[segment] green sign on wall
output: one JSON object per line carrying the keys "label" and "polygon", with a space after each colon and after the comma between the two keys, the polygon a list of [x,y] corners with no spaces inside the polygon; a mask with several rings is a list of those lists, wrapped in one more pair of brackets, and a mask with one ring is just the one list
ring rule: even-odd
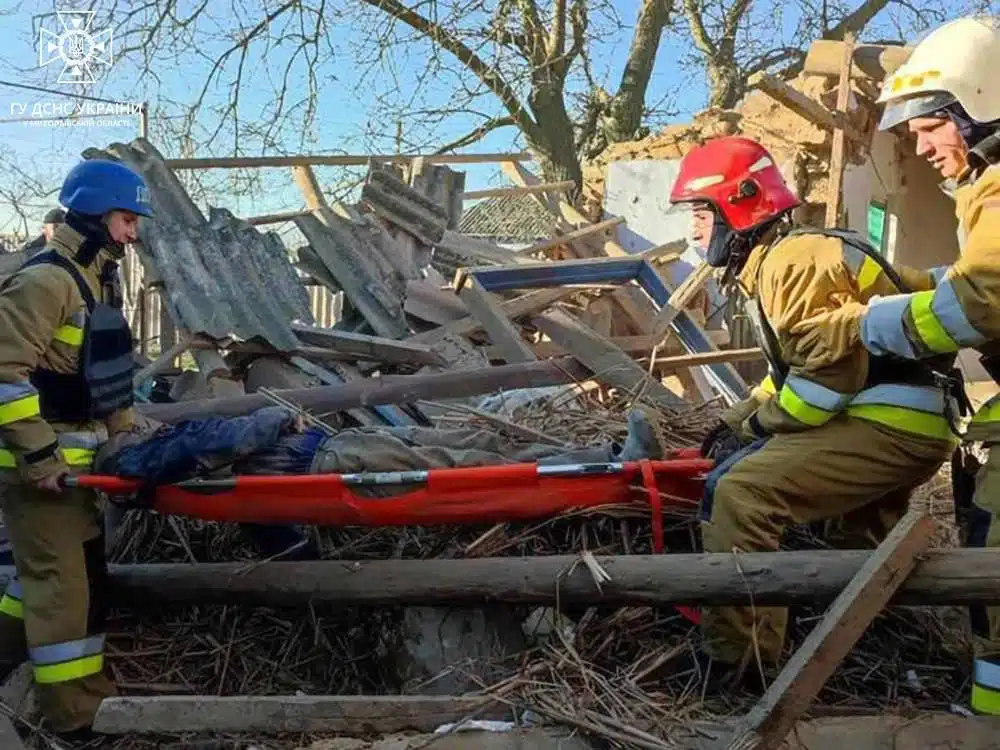
{"label": "green sign on wall", "polygon": [[885,205],[874,201],[869,203],[867,221],[867,229],[869,242],[883,255],[885,254],[885,244],[886,210]]}

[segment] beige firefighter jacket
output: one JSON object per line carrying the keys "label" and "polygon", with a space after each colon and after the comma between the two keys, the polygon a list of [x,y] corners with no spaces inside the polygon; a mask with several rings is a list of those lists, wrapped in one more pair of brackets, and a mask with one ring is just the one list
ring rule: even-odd
{"label": "beige firefighter jacket", "polygon": [[[747,439],[816,428],[843,411],[929,437],[949,439],[948,425],[943,416],[944,401],[939,391],[911,386],[880,386],[864,389],[869,371],[869,355],[857,335],[857,320],[867,302],[876,295],[896,294],[900,291],[878,263],[840,239],[816,234],[769,236],[751,252],[738,281],[749,307],[760,303],[761,312],[775,334],[780,358],[790,368],[782,388],[776,393],[770,377],[754,390],[751,397],[730,409],[723,418]],[[930,273],[901,267],[896,271],[911,288],[928,289],[934,283]],[[915,407],[925,414],[914,415]]]}
{"label": "beige firefighter jacket", "polygon": [[[7,277],[0,285],[0,446],[0,468],[17,469],[22,479],[32,482],[69,468],[89,465],[96,445],[106,437],[129,429],[133,419],[132,409],[117,411],[101,423],[49,423],[39,414],[39,396],[28,377],[39,365],[61,373],[77,373],[87,311],[85,303],[74,280],[66,270],[44,263],[22,269]],[[68,225],[58,225],[48,246],[71,261],[84,238]],[[86,267],[76,264],[97,300],[106,298],[98,280],[100,269],[113,256],[103,249],[94,262]],[[60,444],[60,451],[35,461],[35,455],[44,455],[54,442]]]}

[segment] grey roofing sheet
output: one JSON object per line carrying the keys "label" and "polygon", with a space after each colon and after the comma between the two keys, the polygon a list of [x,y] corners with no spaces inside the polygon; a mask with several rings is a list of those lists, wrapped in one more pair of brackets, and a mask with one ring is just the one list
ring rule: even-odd
{"label": "grey roofing sheet", "polygon": [[530,242],[552,236],[556,218],[531,195],[518,196],[502,196],[483,199],[464,212],[459,221],[459,230],[464,234]]}
{"label": "grey roofing sheet", "polygon": [[155,217],[143,222],[138,253],[149,276],[163,282],[168,308],[176,323],[191,332],[221,338],[233,334],[244,339],[260,338],[280,350],[294,349],[299,344],[289,325],[295,320],[314,325],[308,294],[298,277],[285,247],[276,233],[260,231],[233,216],[229,210],[210,208],[208,220],[199,210],[158,151],[147,141],[140,138],[129,144],[114,143],[105,150],[87,149],[85,158],[118,158],[139,172],[148,183]]}

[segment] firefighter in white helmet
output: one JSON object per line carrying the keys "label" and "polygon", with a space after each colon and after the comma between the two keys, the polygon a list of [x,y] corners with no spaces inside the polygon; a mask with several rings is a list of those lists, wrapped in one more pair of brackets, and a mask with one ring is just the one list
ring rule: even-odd
{"label": "firefighter in white helmet", "polygon": [[[879,129],[903,128],[915,137],[917,155],[924,156],[939,171],[956,202],[961,256],[952,266],[933,270],[937,285],[931,290],[873,300],[860,319],[859,336],[870,353],[920,359],[969,347],[979,349],[986,370],[1000,383],[1000,79],[1000,28],[995,18],[965,17],[940,26],[915,47],[907,62],[888,78],[879,101],[885,105]],[[1000,547],[1000,449],[994,450],[973,481],[969,476],[971,456],[957,466],[956,499],[960,509],[966,502],[966,545],[978,547]],[[972,608],[975,657],[971,704],[978,713],[1000,714],[1000,607]],[[1000,442],[1000,395],[985,404],[974,414],[965,437],[968,442],[981,440],[987,449]]]}

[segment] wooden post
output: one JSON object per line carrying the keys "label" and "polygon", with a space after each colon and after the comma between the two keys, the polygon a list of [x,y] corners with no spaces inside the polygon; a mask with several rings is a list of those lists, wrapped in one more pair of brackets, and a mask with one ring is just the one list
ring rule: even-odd
{"label": "wooden post", "polygon": [[829,608],[823,619],[812,631],[758,703],[740,723],[732,736],[719,744],[720,750],[746,747],[748,740],[756,739],[755,750],[778,750],[788,733],[871,622],[883,609],[917,564],[918,556],[929,549],[935,529],[934,519],[918,511],[910,511],[876,549]]}
{"label": "wooden post", "polygon": [[310,165],[296,165],[292,167],[294,179],[297,185],[305,198],[307,207],[311,212],[320,209],[330,209],[323,195],[317,179]]}
{"label": "wooden post", "polygon": [[[833,134],[825,222],[826,228],[833,228],[839,224],[843,182],[846,145],[846,134],[842,125],[834,129]],[[851,72],[854,47],[854,35],[848,32],[844,40],[837,100],[837,111],[840,118],[847,118],[851,91]]]}
{"label": "wooden post", "polygon": [[489,335],[493,343],[501,352],[505,360],[511,364],[534,361],[536,357],[532,349],[522,338],[519,331],[510,321],[494,297],[472,276],[468,276],[459,290],[459,297],[475,318],[477,318]]}

